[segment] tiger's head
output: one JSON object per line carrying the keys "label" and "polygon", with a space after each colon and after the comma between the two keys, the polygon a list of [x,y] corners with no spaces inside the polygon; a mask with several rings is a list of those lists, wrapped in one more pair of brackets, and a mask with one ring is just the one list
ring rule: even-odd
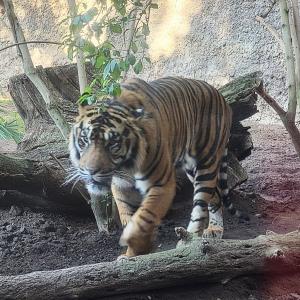
{"label": "tiger's head", "polygon": [[79,109],[79,114],[73,127],[70,136],[69,144],[70,158],[75,170],[71,180],[76,179],[83,179],[89,192],[97,195],[106,193],[110,188],[112,177],[115,171],[124,169],[129,170],[133,168],[144,153],[146,141],[143,135],[143,130],[139,125],[145,114],[143,108],[136,109],[132,109],[116,101],[110,101],[104,102],[104,110],[100,112],[99,107],[93,106],[81,106]]}

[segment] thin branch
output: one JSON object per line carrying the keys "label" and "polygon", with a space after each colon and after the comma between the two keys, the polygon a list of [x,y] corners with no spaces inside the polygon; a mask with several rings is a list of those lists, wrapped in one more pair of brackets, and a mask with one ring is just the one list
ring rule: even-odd
{"label": "thin branch", "polygon": [[[77,51],[77,55],[76,59],[77,61],[78,77],[79,81],[80,93],[83,94],[85,89],[88,84],[87,82],[87,78],[85,66],[85,59],[83,51],[78,47]],[[73,19],[76,15],[76,4],[75,0],[68,0],[69,9],[71,18]],[[80,38],[80,34],[77,29],[74,33],[75,44],[78,45],[79,43]]]}
{"label": "thin branch", "polygon": [[300,42],[300,20],[299,9],[299,5],[298,0],[291,0],[291,2],[293,9],[293,13],[296,29],[297,34],[298,42]]}
{"label": "thin branch", "polygon": [[300,24],[299,7],[298,0],[292,0],[289,2],[290,16],[291,14],[292,24],[291,29],[293,46],[295,51],[296,71],[295,70],[296,76],[296,82],[297,96],[297,100],[299,108],[300,108]]}
{"label": "thin branch", "polygon": [[263,17],[259,16],[256,16],[256,20],[264,26],[272,35],[277,41],[284,52],[285,47],[282,39],[278,33],[275,28],[265,21]]}
{"label": "thin branch", "polygon": [[42,96],[44,103],[49,114],[56,125],[59,129],[61,133],[66,140],[68,139],[69,131],[69,125],[64,117],[57,107],[56,104],[56,98],[55,91],[52,89],[50,90],[41,76],[34,67],[28,47],[26,43],[23,42],[26,42],[23,31],[15,14],[13,4],[11,0],[4,0],[5,10],[11,26],[15,41],[15,43],[23,43],[18,46],[21,56],[24,70],[26,74],[38,90]]}
{"label": "thin branch", "polygon": [[63,43],[50,41],[27,41],[25,42],[21,42],[12,44],[0,49],[0,52],[13,47],[25,44],[50,44],[63,45]]}
{"label": "thin branch", "polygon": [[279,4],[282,26],[282,33],[285,50],[286,62],[287,70],[288,92],[289,96],[288,107],[288,113],[290,121],[295,121],[297,103],[295,77],[295,67],[293,49],[291,38],[291,34],[289,18],[289,14],[286,0],[279,0]]}
{"label": "thin branch", "polygon": [[256,88],[256,92],[274,109],[281,119],[282,120],[286,117],[286,113],[282,107],[277,103],[275,99],[270,96],[264,89],[262,83],[260,86]]}
{"label": "thin branch", "polygon": [[[136,8],[133,12],[133,19],[131,21],[129,32],[128,42],[127,47],[126,54],[126,58],[124,59],[127,59],[130,53],[130,49],[132,44],[135,31],[137,19],[136,21],[137,12]],[[123,82],[124,81],[125,81],[127,76],[128,70],[126,70],[124,74]]]}
{"label": "thin branch", "polygon": [[[137,28],[142,17],[142,13],[137,20],[137,10],[134,10],[133,13],[133,18],[130,25],[128,42],[126,58],[127,58],[130,53],[130,48],[132,44],[135,33],[137,30]],[[148,0],[145,4],[141,11],[145,11],[149,6],[151,4],[152,0]],[[129,70],[125,71],[123,81],[125,81],[127,76],[128,71]],[[144,51],[143,52],[144,54]]]}

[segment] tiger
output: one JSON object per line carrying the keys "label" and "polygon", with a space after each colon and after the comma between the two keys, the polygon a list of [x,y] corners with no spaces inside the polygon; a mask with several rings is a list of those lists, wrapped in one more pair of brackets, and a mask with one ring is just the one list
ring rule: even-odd
{"label": "tiger", "polygon": [[69,144],[70,158],[78,176],[83,179],[90,194],[101,195],[111,190],[118,210],[121,223],[124,228],[120,238],[120,244],[127,247],[125,255],[129,257],[150,253],[153,248],[156,230],[172,204],[176,189],[176,169],[183,169],[193,186],[193,206],[187,231],[205,238],[222,238],[224,229],[223,222],[223,203],[229,207],[227,179],[227,146],[230,135],[232,116],[231,109],[217,89],[204,81],[179,77],[166,77],[149,82],[136,78],[126,80],[121,86],[121,95],[101,100],[101,108],[97,105],[79,105],[79,114],[71,131]]}

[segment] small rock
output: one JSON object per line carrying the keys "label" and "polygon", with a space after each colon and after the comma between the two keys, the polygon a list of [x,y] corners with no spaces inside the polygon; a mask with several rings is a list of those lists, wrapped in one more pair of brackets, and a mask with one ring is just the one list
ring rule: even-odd
{"label": "small rock", "polygon": [[56,228],[54,225],[54,224],[47,222],[46,222],[43,227],[44,231],[49,232],[56,232],[57,229]]}
{"label": "small rock", "polygon": [[6,231],[11,232],[15,231],[17,227],[15,225],[11,224],[12,225],[8,225],[5,227]]}
{"label": "small rock", "polygon": [[6,221],[7,222],[5,222],[0,226],[5,227],[10,224],[10,223]]}
{"label": "small rock", "polygon": [[28,232],[24,225],[22,225],[19,231],[19,233],[26,234],[28,234]]}
{"label": "small rock", "polygon": [[38,254],[42,254],[46,252],[47,252],[48,248],[49,248],[47,243],[45,242],[37,242],[39,243],[35,243],[33,246],[33,252]]}
{"label": "small rock", "polygon": [[46,220],[42,218],[43,219],[40,219],[34,222],[34,226],[35,225],[39,227],[41,225],[46,223]]}
{"label": "small rock", "polygon": [[5,237],[5,238],[8,243],[11,243],[13,240],[15,236],[14,234],[10,234]]}
{"label": "small rock", "polygon": [[68,231],[68,228],[64,226],[60,226],[57,231],[58,231],[58,234],[63,235]]}
{"label": "small rock", "polygon": [[21,207],[14,205],[12,206],[11,207],[9,213],[11,217],[19,216],[23,215],[24,211],[25,210]]}

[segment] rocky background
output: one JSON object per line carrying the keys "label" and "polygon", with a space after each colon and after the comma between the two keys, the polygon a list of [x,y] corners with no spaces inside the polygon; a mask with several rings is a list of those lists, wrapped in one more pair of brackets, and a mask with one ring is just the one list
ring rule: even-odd
{"label": "rocky background", "polygon": [[[210,1],[206,0],[158,0],[159,9],[152,12],[150,28],[151,33],[149,38],[150,46],[150,54],[153,64],[145,69],[141,75],[144,79],[149,80],[168,75],[177,75],[206,80],[218,87],[241,75],[258,70],[264,73],[265,84],[269,93],[283,104],[286,103],[287,98],[285,78],[285,68],[283,58],[283,52],[278,43],[269,32],[256,21],[255,17],[266,12],[270,4],[270,0],[251,0],[247,1],[225,0]],[[59,24],[67,13],[67,1],[61,0],[14,0],[15,8],[28,40],[43,40],[60,41],[68,29]],[[31,52],[35,65],[51,66],[69,63],[64,49],[56,45],[42,44],[30,45]],[[9,97],[7,86],[9,77],[23,72],[20,60],[17,55],[16,49],[11,48],[5,51],[0,52],[0,94],[4,97]],[[260,112],[254,118],[265,123],[276,122],[276,114],[260,99],[259,106]],[[3,16],[0,20],[0,48],[7,46],[12,42],[7,19]],[[265,20],[280,31],[280,19],[278,8],[274,8]]]}

